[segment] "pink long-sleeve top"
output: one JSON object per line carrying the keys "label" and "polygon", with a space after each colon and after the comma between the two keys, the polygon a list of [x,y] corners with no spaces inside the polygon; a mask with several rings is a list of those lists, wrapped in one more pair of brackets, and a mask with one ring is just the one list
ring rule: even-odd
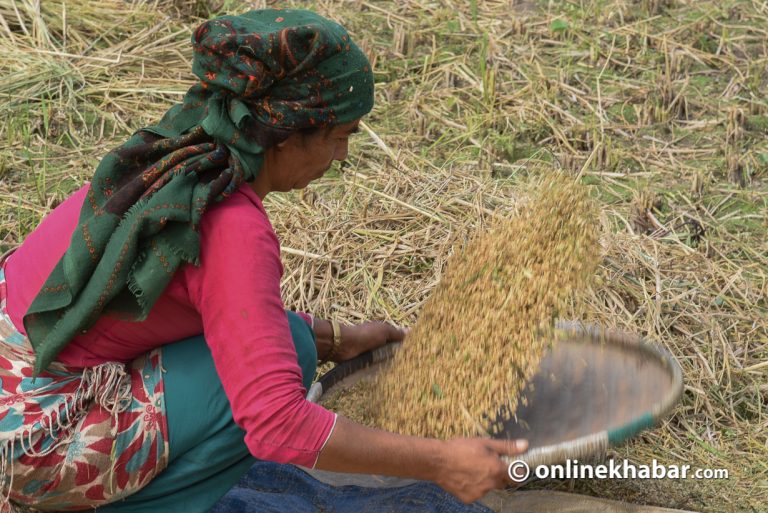
{"label": "pink long-sleeve top", "polygon": [[[56,359],[68,365],[84,367],[111,361],[127,362],[159,346],[203,333],[211,351],[214,363],[232,408],[234,420],[246,432],[245,443],[256,458],[313,467],[335,424],[336,414],[305,400],[306,392],[280,293],[282,270],[279,243],[260,199],[247,183],[228,199],[210,207],[203,217],[200,228],[201,249],[199,266],[184,264],[177,272],[144,322],[126,322],[104,315],[87,331],[74,338]],[[8,260],[5,267],[7,286],[7,313],[18,330],[24,334],[23,316],[55,265],[65,252],[77,223],[80,209],[89,189],[87,184],[51,212]]]}

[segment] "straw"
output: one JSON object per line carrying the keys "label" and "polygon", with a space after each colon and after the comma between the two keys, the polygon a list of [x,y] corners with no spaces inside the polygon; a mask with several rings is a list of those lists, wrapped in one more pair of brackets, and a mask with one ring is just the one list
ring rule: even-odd
{"label": "straw", "polygon": [[[586,0],[578,2],[415,0],[327,0],[315,2],[285,1],[280,6],[313,7],[346,25],[374,62],[377,107],[365,121],[375,137],[364,130],[353,141],[348,164],[311,186],[305,194],[269,195],[266,206],[285,247],[283,290],[286,306],[353,323],[375,317],[410,326],[437,283],[451,248],[492,219],[514,211],[520,182],[554,165],[581,176],[582,183],[592,186],[601,208],[603,259],[596,288],[588,294],[586,320],[640,334],[668,348],[683,367],[686,390],[677,412],[666,424],[615,452],[645,465],[652,460],[729,469],[729,481],[555,481],[535,484],[634,502],[702,511],[760,511],[768,501],[768,323],[768,145],[766,7],[762,2],[727,0]],[[211,15],[219,4],[189,0],[146,2],[41,2],[0,0],[0,243],[7,248],[18,244],[47,212],[89,177],[99,158],[139,127],[156,122],[192,83],[189,36],[201,17]],[[267,5],[263,0],[242,4],[225,2],[230,13]]]}

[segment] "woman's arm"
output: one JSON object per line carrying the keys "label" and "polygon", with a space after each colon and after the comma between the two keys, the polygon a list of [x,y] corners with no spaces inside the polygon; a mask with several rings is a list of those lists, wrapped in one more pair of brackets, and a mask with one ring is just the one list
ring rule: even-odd
{"label": "woman's arm", "polygon": [[393,434],[388,432],[359,425],[339,415],[336,424],[327,443],[320,454],[315,468],[343,472],[369,473],[433,481],[450,493],[467,503],[478,500],[491,490],[505,487],[512,484],[507,475],[508,466],[500,459],[500,455],[514,456],[523,452],[527,447],[526,440],[496,440],[480,438],[459,438],[446,441]]}
{"label": "woman's arm", "polygon": [[234,420],[245,432],[244,441],[252,455],[260,459],[311,466],[316,462],[319,451],[327,440],[334,424],[335,414],[307,401],[300,368],[288,321],[280,295],[282,268],[279,257],[279,243],[256,197],[252,202],[246,185],[226,201],[213,206],[204,215],[200,226],[201,245],[199,266],[186,265],[183,270],[190,302],[200,315],[206,340],[223,387],[231,406]]}
{"label": "woman's arm", "polygon": [[[331,349],[333,344],[333,339],[332,326],[330,321],[316,317],[314,317],[313,328],[315,336],[317,353],[319,361],[324,361]],[[342,338],[344,334],[342,331]]]}

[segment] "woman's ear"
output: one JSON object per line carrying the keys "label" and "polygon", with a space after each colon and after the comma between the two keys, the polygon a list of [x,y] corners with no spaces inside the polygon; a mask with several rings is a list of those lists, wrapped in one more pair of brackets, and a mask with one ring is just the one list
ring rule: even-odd
{"label": "woman's ear", "polygon": [[273,146],[275,148],[278,150],[284,150],[290,147],[295,146],[298,144],[299,139],[301,139],[301,134],[298,132],[293,132],[289,136]]}

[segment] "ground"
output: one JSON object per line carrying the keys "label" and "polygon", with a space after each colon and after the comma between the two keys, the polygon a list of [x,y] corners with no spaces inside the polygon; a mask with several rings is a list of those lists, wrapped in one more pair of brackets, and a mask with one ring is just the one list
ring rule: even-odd
{"label": "ground", "polygon": [[[571,315],[640,334],[670,350],[684,370],[685,391],[680,405],[664,424],[614,451],[640,464],[656,460],[730,470],[729,481],[540,482],[532,484],[636,502],[707,511],[766,511],[768,500],[768,146],[768,23],[768,8],[763,2],[730,0],[432,1],[329,0],[281,2],[281,6],[311,7],[343,23],[374,62],[377,105],[353,143],[348,161],[304,192],[270,196],[266,204],[283,245],[285,299],[287,306],[350,322],[374,318],[412,325],[452,248],[492,217],[515,209],[520,182],[554,167],[566,169],[591,187],[601,209],[603,264],[585,309]],[[193,82],[189,36],[201,18],[265,6],[264,2],[158,0],[148,4],[119,1],[43,2],[0,0],[0,241],[5,248],[16,246],[46,213],[91,175],[100,158],[135,129],[156,122]]]}

